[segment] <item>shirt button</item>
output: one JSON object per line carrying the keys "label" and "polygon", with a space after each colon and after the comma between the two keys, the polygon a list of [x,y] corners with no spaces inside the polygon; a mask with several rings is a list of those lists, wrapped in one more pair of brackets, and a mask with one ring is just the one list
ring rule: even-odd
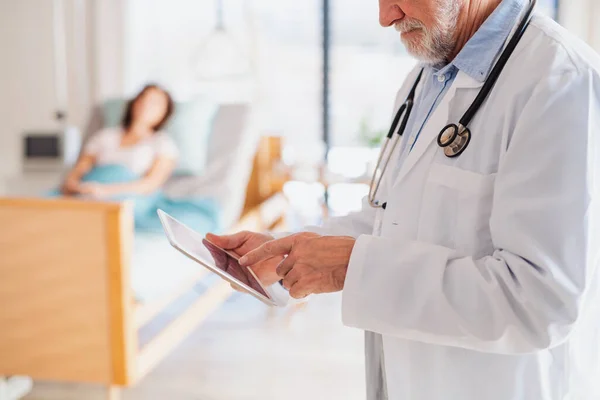
{"label": "shirt button", "polygon": [[446,77],[445,74],[440,74],[442,75],[438,75],[438,80],[440,83],[444,83],[446,81]]}

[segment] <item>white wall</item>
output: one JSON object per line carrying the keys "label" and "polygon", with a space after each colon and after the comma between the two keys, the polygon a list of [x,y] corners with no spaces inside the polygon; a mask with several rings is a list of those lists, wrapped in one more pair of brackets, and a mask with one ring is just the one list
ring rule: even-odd
{"label": "white wall", "polygon": [[[0,63],[0,111],[1,115],[0,134],[0,178],[19,174],[21,167],[21,138],[24,131],[49,131],[59,129],[59,124],[55,121],[54,113],[60,106],[56,100],[54,45],[54,7],[56,3],[52,0],[0,0],[0,49],[3,59]],[[120,0],[63,0],[66,41],[66,70],[69,123],[81,129],[85,127],[93,103],[109,96],[123,93],[123,26],[124,2]]]}
{"label": "white wall", "polygon": [[588,24],[588,37],[587,39],[592,46],[596,49],[596,51],[600,52],[600,24],[597,22],[600,21],[600,2],[597,0],[589,0],[588,5],[589,9],[588,16],[589,23]]}
{"label": "white wall", "polygon": [[590,44],[595,50],[600,52],[600,27],[598,23],[600,19],[600,1],[596,0],[561,0],[559,11],[559,22],[569,30]]}
{"label": "white wall", "polygon": [[131,0],[90,0],[93,15],[92,32],[92,38],[89,46],[93,56],[94,64],[92,68],[93,72],[93,86],[94,90],[93,97],[94,101],[98,102],[114,96],[122,96],[125,92],[125,68],[126,16],[127,3]]}
{"label": "white wall", "polygon": [[0,2],[0,47],[3,55],[0,64],[0,109],[2,113],[0,128],[0,170],[3,175],[9,175],[17,171],[19,156],[19,136],[22,131],[29,129],[51,129],[55,127],[53,120],[54,101],[52,39],[52,1],[23,0],[15,1],[5,0]]}

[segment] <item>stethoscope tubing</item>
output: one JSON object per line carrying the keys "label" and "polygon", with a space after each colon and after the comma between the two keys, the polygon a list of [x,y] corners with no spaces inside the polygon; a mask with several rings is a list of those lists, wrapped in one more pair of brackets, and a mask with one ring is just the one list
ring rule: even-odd
{"label": "stethoscope tubing", "polygon": [[537,1],[538,0],[530,0],[530,5],[524,17],[520,23],[514,35],[511,39],[505,50],[501,55],[490,73],[489,77],[485,82],[481,90],[469,108],[460,120],[460,125],[467,129],[470,123],[485,101],[491,92],[505,67],[524,34],[531,20]]}

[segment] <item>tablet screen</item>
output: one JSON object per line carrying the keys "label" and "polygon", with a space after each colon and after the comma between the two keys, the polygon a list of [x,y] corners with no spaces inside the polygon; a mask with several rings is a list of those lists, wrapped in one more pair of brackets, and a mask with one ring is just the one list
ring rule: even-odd
{"label": "tablet screen", "polygon": [[264,290],[247,268],[240,266],[238,259],[231,256],[221,249],[205,239],[203,239],[203,244],[209,251],[214,261],[216,267],[217,267],[231,276],[250,287],[259,293],[268,298],[270,297]]}
{"label": "tablet screen", "polygon": [[272,300],[271,296],[267,294],[261,285],[247,268],[241,267],[236,257],[233,257],[223,250],[207,240],[201,235],[175,219],[163,212],[159,212],[160,219],[172,244],[181,251],[202,264],[210,268],[215,267],[219,269],[232,278],[252,289],[266,298]]}

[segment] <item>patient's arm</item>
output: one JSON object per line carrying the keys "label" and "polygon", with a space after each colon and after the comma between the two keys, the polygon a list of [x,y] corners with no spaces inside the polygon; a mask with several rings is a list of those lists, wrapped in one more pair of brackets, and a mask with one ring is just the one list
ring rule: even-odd
{"label": "patient's arm", "polygon": [[81,183],[80,183],[83,176],[91,170],[95,164],[95,156],[93,155],[84,153],[79,159],[71,170],[68,174],[61,188],[61,192],[66,195],[74,195],[80,193]]}
{"label": "patient's arm", "polygon": [[164,185],[164,184],[171,175],[175,167],[176,163],[174,159],[170,157],[157,157],[152,166],[143,178],[132,182],[112,184],[84,183],[80,185],[80,193],[85,194],[89,194],[98,197],[109,197],[125,193],[132,194],[149,194],[157,190]]}

